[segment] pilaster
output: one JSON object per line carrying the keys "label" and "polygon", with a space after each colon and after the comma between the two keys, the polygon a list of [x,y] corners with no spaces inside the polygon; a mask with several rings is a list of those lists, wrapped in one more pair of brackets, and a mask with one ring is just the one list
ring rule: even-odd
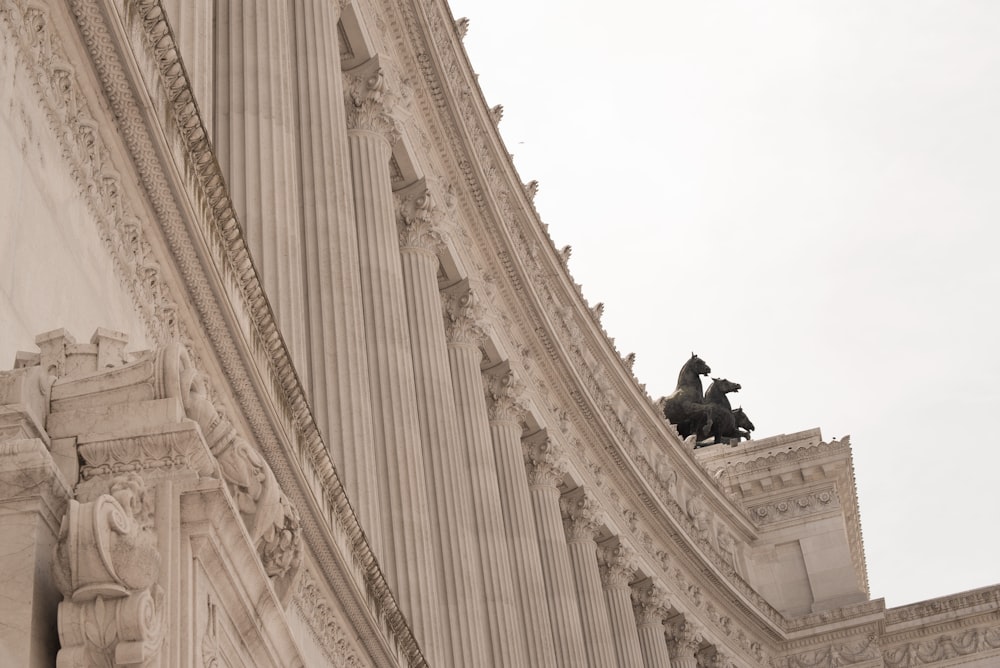
{"label": "pilaster", "polygon": [[438,570],[434,558],[432,523],[426,487],[424,452],[421,443],[411,347],[389,165],[392,144],[398,137],[391,111],[393,97],[381,62],[376,58],[344,74],[347,128],[359,253],[364,320],[382,525],[383,562],[389,581],[431,664],[444,664],[448,655],[443,645]]}
{"label": "pilaster", "polygon": [[548,436],[547,431],[543,430],[522,440],[525,467],[531,496],[545,585],[545,593],[549,608],[557,665],[567,667],[588,665],[589,658],[586,649],[580,614],[580,603],[574,583],[574,577],[561,516],[558,485],[564,473],[564,467],[558,447]]}
{"label": "pilaster", "polygon": [[416,401],[434,536],[436,541],[435,557],[443,603],[445,641],[451,652],[450,665],[485,665],[487,644],[485,634],[486,602],[481,595],[483,590],[481,562],[470,509],[474,502],[468,473],[469,463],[465,445],[459,442],[458,425],[437,281],[439,262],[437,253],[443,242],[443,212],[435,200],[436,196],[420,181],[398,195],[399,211],[398,219],[401,260],[416,389]]}
{"label": "pilaster", "polygon": [[595,539],[600,528],[600,511],[593,499],[580,487],[562,497],[560,505],[565,516],[564,522],[568,547],[579,605],[584,641],[587,653],[588,664],[593,668],[616,665],[616,661],[606,603],[600,580]]}
{"label": "pilaster", "polygon": [[313,412],[375,553],[381,555],[381,518],[374,450],[371,397],[365,341],[358,239],[351,185],[351,173],[337,31],[339,2],[308,2],[293,4],[297,59],[297,87],[305,273],[310,354],[310,393]]}
{"label": "pilaster", "polygon": [[551,623],[546,596],[546,590],[531,497],[524,469],[521,439],[523,408],[519,400],[515,377],[505,363],[484,373],[483,378],[498,485],[506,539],[506,547],[509,551],[512,569],[517,575],[514,579],[514,593],[520,612],[528,666],[557,666],[553,638],[554,627]]}
{"label": "pilaster", "polygon": [[488,603],[485,610],[494,666],[544,665],[527,661],[522,618],[515,596],[498,481],[498,467],[493,453],[480,364],[482,356],[479,346],[484,337],[479,296],[470,286],[467,279],[442,292],[448,343],[448,351],[459,426],[459,436],[468,453],[475,531],[482,563],[484,587],[482,599]]}

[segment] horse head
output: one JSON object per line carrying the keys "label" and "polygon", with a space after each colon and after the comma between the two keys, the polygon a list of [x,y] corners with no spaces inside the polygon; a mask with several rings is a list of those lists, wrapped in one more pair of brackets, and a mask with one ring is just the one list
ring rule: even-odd
{"label": "horse head", "polygon": [[736,419],[737,427],[748,431],[753,431],[755,427],[741,407],[733,410],[733,414]]}
{"label": "horse head", "polygon": [[741,388],[740,384],[724,378],[712,378],[713,383],[706,392],[706,396],[713,392],[713,387],[715,393],[725,394],[733,392],[738,392]]}
{"label": "horse head", "polygon": [[691,358],[688,361],[683,367],[682,372],[686,370],[687,371],[693,372],[698,375],[707,375],[711,373],[710,366],[694,353],[692,352]]}

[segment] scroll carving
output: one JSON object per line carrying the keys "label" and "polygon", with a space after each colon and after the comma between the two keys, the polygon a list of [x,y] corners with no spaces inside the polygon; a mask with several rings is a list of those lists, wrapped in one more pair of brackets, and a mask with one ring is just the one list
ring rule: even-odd
{"label": "scroll carving", "polygon": [[627,588],[634,576],[637,568],[634,550],[625,545],[619,544],[602,548],[599,554],[604,563],[601,573],[603,585],[607,587]]}
{"label": "scroll carving", "polygon": [[565,472],[565,465],[562,460],[561,453],[556,443],[549,438],[546,432],[542,431],[522,440],[522,445],[524,460],[529,486],[547,486],[556,487],[561,479]]}
{"label": "scroll carving", "polygon": [[467,278],[457,284],[446,289],[442,293],[442,299],[446,328],[446,333],[449,343],[478,345],[486,336],[483,323],[483,308],[481,299],[477,291],[472,289]]}
{"label": "scroll carving", "polygon": [[447,204],[441,200],[441,195],[434,193],[422,180],[396,196],[398,211],[397,220],[400,248],[420,248],[436,253],[441,251],[445,242],[446,214]]}
{"label": "scroll carving", "polygon": [[156,582],[159,570],[160,556],[150,522],[150,509],[144,482],[138,475],[129,474],[113,479],[109,492],[86,504],[70,499],[67,513],[63,519],[54,556],[53,577],[64,599],[59,605],[59,635],[62,647],[57,658],[59,667],[136,665],[151,666],[156,664],[159,649],[165,635],[163,590]]}
{"label": "scroll carving", "polygon": [[560,500],[560,504],[564,517],[564,524],[568,542],[594,540],[602,524],[603,514],[595,500],[581,489],[563,496]]}
{"label": "scroll carving", "polygon": [[484,385],[486,394],[488,415],[491,422],[510,422],[519,423],[526,410],[520,399],[522,387],[508,364],[504,363],[503,368],[497,371],[491,370],[483,374]]}
{"label": "scroll carving", "polygon": [[392,113],[398,97],[390,84],[389,72],[377,56],[367,62],[345,73],[344,82],[347,129],[371,132],[381,135],[391,144],[395,144],[401,135]]}
{"label": "scroll carving", "polygon": [[661,624],[669,613],[670,601],[665,589],[661,585],[647,581],[646,586],[633,586],[632,591],[633,610],[638,624]]}

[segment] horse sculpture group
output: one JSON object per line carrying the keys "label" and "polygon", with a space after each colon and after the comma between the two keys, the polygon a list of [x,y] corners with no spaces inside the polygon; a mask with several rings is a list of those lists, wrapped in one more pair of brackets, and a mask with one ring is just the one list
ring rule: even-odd
{"label": "horse sculpture group", "polygon": [[738,443],[743,438],[750,439],[754,426],[741,408],[733,409],[726,394],[741,390],[740,384],[724,379],[713,378],[708,390],[703,393],[701,376],[711,374],[711,368],[693,352],[691,357],[684,365],[679,373],[676,391],[661,400],[661,405],[665,418],[674,424],[679,434],[684,438],[694,435],[697,448],[713,443],[732,442]]}

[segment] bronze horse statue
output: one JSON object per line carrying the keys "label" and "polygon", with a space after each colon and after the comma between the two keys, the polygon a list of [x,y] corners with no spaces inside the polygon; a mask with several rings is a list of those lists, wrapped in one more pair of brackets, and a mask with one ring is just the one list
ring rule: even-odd
{"label": "bronze horse statue", "polygon": [[716,379],[703,394],[701,376],[711,374],[711,368],[693,352],[691,357],[684,365],[679,373],[676,390],[670,395],[661,399],[659,405],[665,418],[675,426],[682,439],[694,435],[699,448],[711,443],[703,442],[712,439],[712,443],[738,442],[742,438],[749,439],[754,426],[741,408],[733,410],[726,394],[740,390],[742,386],[727,379]]}
{"label": "bronze horse statue", "polygon": [[[745,435],[740,430],[737,417],[726,394],[733,392],[737,392],[741,389],[741,385],[724,378],[720,379],[713,378],[713,382],[705,393],[705,402],[712,407],[712,421],[710,425],[699,432],[698,437],[699,442],[713,437],[713,443],[718,444],[735,438],[737,442]],[[752,424],[747,417],[745,422],[749,424],[752,430]],[[745,416],[740,408],[741,415]]]}
{"label": "bronze horse statue", "polygon": [[660,402],[666,419],[674,425],[682,438],[698,434],[701,430],[711,430],[713,419],[713,409],[705,403],[700,375],[707,375],[711,373],[710,367],[693,352],[691,357],[683,366],[680,371],[675,391]]}
{"label": "bronze horse statue", "polygon": [[750,433],[755,429],[755,427],[741,407],[733,410],[733,414],[736,420],[736,425],[739,432],[742,437],[750,441],[752,437]]}

